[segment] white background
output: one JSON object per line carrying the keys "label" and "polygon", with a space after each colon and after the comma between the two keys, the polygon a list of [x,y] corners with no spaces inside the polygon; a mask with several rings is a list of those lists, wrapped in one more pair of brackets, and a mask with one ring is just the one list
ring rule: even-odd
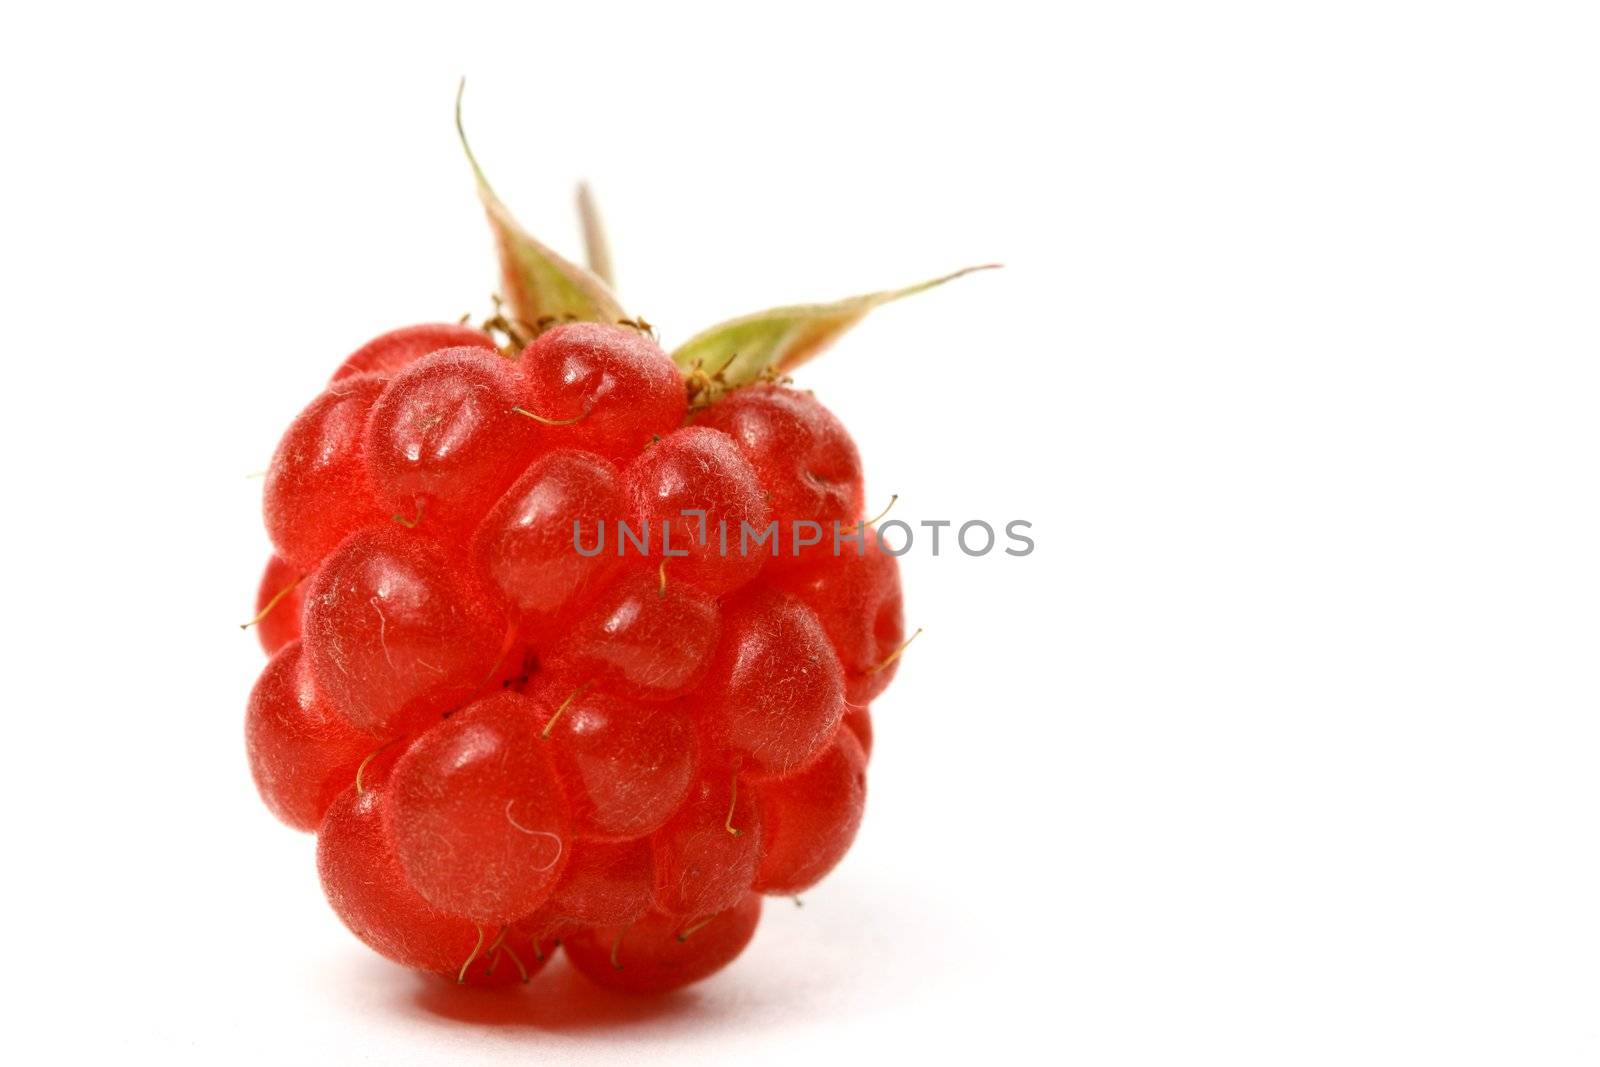
{"label": "white background", "polygon": [[[831,6],[459,7],[426,23],[383,8],[33,5],[0,15],[4,543],[7,1059],[222,1063],[883,1062],[944,1052],[1084,1064],[1577,1064],[1600,1057],[1600,728],[1597,714],[1596,297],[1600,290],[1599,42],[1588,4],[1448,3],[1012,5]],[[591,994],[562,966],[511,1002],[422,984],[361,949],[321,902],[309,838],[276,825],[254,797],[243,758],[241,708],[262,657],[244,621],[264,555],[258,473],[284,426],[348,349],[391,326],[486,310],[491,252],[449,116],[460,74],[477,149],[502,193],[532,230],[576,253],[572,183],[592,178],[610,222],[624,300],[676,342],[710,321],[765,305],[863,292],[994,259],[1008,266],[882,311],[802,376],[856,433],[874,501],[899,493],[901,519],[1031,519],[1039,549],[1028,559],[907,556],[908,621],[927,629],[879,706],[868,819],[852,855],[799,909],[777,900],[747,956],[715,979],[663,1005]]]}

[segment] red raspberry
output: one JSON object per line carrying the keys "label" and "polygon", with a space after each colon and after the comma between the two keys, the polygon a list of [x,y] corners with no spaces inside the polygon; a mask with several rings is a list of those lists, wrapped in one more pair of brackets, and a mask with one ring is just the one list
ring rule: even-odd
{"label": "red raspberry", "polygon": [[[275,552],[257,590],[259,640],[272,656],[249,698],[246,735],[252,772],[266,805],[290,826],[318,830],[318,867],[332,907],[361,940],[398,963],[476,986],[526,980],[563,937],[575,967],[601,985],[636,992],[664,992],[712,974],[743,951],[760,916],[760,892],[789,894],[811,886],[843,858],[862,817],[872,727],[867,706],[892,679],[903,636],[898,567],[868,530],[861,554],[832,555],[832,523],[857,524],[863,504],[860,458],[844,427],[811,396],[771,381],[876,305],[915,289],[744,317],[697,335],[669,357],[642,320],[627,320],[603,283],[534,242],[480,184],[500,249],[508,302],[484,328],[435,324],[390,331],[351,354],[282,438],[266,478],[264,512]],[[744,540],[772,523],[817,522],[824,542],[797,560]]]}

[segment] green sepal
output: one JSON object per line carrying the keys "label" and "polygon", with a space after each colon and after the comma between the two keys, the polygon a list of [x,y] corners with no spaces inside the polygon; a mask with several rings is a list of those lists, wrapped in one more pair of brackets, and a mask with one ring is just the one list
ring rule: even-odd
{"label": "green sepal", "polygon": [[479,194],[493,233],[500,262],[504,300],[517,321],[537,332],[554,321],[578,320],[613,323],[629,318],[602,279],[581,266],[568,261],[528,234],[517,222],[492,189],[467,140],[460,110],[464,80],[456,98],[456,123],[461,144],[474,173]]}
{"label": "green sepal", "polygon": [[788,371],[814,357],[876,307],[928,290],[975,271],[997,268],[999,263],[968,268],[905,288],[862,295],[830,303],[779,307],[725,321],[697,334],[675,350],[671,356],[685,374],[703,374],[715,379],[723,388],[733,388]]}

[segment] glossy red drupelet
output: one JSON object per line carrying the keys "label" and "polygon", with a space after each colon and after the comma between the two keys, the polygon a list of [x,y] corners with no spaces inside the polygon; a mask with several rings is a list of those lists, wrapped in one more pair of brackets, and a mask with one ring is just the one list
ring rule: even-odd
{"label": "glossy red drupelet", "polygon": [[799,771],[829,743],[844,712],[844,679],[838,658],[814,612],[797,598],[771,588],[757,586],[729,598],[724,604],[723,635],[715,660],[699,693],[705,725],[710,736],[751,774],[779,777]]}
{"label": "glossy red drupelet", "polygon": [[298,567],[313,568],[349,532],[387,517],[382,513],[367,472],[362,441],[369,411],[388,383],[377,376],[355,376],[333,383],[294,420],[280,443],[267,471],[264,489],[265,525],[279,556]]}
{"label": "glossy red drupelet", "polygon": [[463,704],[482,691],[502,654],[507,625],[502,614],[441,547],[394,523],[358,530],[321,564],[306,590],[301,627],[309,671],[317,687],[356,728],[385,740]]}
{"label": "glossy red drupelet", "polygon": [[526,409],[547,422],[549,443],[589,450],[625,464],[656,436],[665,436],[682,424],[686,410],[685,388],[676,368],[655,342],[636,330],[595,323],[582,322],[559,325],[547,331],[526,348],[519,363],[524,382]]}
{"label": "glossy red drupelet", "polygon": [[661,827],[682,805],[697,765],[699,749],[690,716],[674,705],[649,705],[582,686],[569,689],[570,682],[554,677],[531,686],[532,712],[539,727],[539,747],[547,753],[565,792],[576,833],[593,840],[620,841],[639,839]]}
{"label": "glossy red drupelet", "polygon": [[650,906],[653,886],[652,853],[648,840],[638,839],[617,844],[583,841],[575,843],[565,874],[553,893],[549,906],[551,914],[575,926],[616,926],[629,924],[643,915]]}
{"label": "glossy red drupelet", "polygon": [[493,352],[478,348],[453,348],[434,352],[411,363],[386,386],[367,419],[363,444],[368,473],[379,501],[403,522],[419,527],[432,536],[467,536],[504,490],[524,471],[539,449],[538,425],[517,413],[522,383],[514,365]]}
{"label": "glossy red drupelet", "polygon": [[[777,385],[757,384],[736,391],[698,416],[696,425],[718,429],[730,435],[752,464],[766,497],[770,517],[778,521],[781,538],[778,564],[795,559],[795,523],[813,522],[820,526],[820,539],[807,556],[831,555],[836,524],[847,529],[862,518],[864,490],[859,452],[841,423],[810,394]],[[808,541],[816,530],[801,534]]]}
{"label": "glossy red drupelet", "polygon": [[269,809],[294,827],[318,828],[318,868],[333,908],[361,940],[400,964],[478,986],[521,981],[539,969],[560,937],[577,969],[605,987],[659,993],[705,977],[731,961],[752,938],[763,892],[789,894],[812,886],[845,855],[861,819],[872,727],[866,705],[889,683],[903,635],[897,565],[868,531],[864,556],[817,550],[774,562],[768,545],[740,553],[741,525],[860,520],[861,462],[845,430],[812,396],[769,383],[733,390],[688,418],[684,378],[652,339],[629,327],[572,322],[546,331],[512,360],[472,327],[426,325],[390,332],[354,353],[285,435],[267,477],[265,509],[275,551],[258,589],[260,641],[274,655],[253,692],[246,721],[252,770]]}
{"label": "glossy red drupelet", "polygon": [[474,347],[496,351],[493,338],[479,329],[462,324],[433,323],[400,328],[374,339],[355,351],[340,365],[331,378],[332,383],[357,374],[373,373],[386,378],[391,377],[423,356],[447,348]]}
{"label": "glossy red drupelet", "polygon": [[394,767],[390,780],[389,829],[407,879],[429,903],[442,911],[484,923],[510,923],[533,912],[549,898],[563,872],[572,844],[568,805],[557,781],[547,746],[540,744],[538,720],[528,698],[507,690],[458,711],[414,741]]}
{"label": "glossy red drupelet", "polygon": [[624,472],[628,531],[641,537],[651,558],[660,562],[665,582],[686,582],[715,597],[749,582],[763,566],[760,554],[740,552],[741,533],[747,528],[764,530],[769,520],[763,492],[753,468],[726,433],[703,427],[690,427],[676,431],[651,444]]}
{"label": "glossy red drupelet", "polygon": [[889,685],[899,664],[892,656],[905,640],[902,599],[897,560],[884,549],[875,530],[867,529],[859,544],[847,544],[837,557],[803,560],[798,566],[782,570],[771,577],[772,583],[802,599],[815,612],[845,669],[847,701],[854,707],[865,707]]}
{"label": "glossy red drupelet", "polygon": [[305,573],[275,554],[269,559],[258,588],[254,623],[261,645],[270,657],[286,644],[300,636],[301,612],[304,596]]}
{"label": "glossy red drupelet", "polygon": [[315,830],[333,798],[353,779],[356,769],[379,742],[353,728],[320,695],[302,664],[302,646],[298,640],[290,642],[275,654],[256,683],[249,700],[246,722],[247,751],[256,786],[272,812],[287,824],[303,830]]}
{"label": "glossy red drupelet", "polygon": [[620,476],[615,466],[597,454],[563,448],[546,452],[530,464],[479,525],[470,545],[474,563],[485,581],[493,587],[519,618],[525,638],[557,635],[559,623],[569,622],[574,609],[591,597],[622,564],[615,552],[583,553],[576,546],[592,546],[598,533],[622,512]]}
{"label": "glossy red drupelet", "polygon": [[748,785],[741,789],[737,774],[731,767],[703,766],[701,778],[692,784],[683,804],[667,824],[652,836],[656,906],[665,913],[691,918],[699,917],[731,907],[753,884],[760,857],[761,831],[758,810]]}
{"label": "glossy red drupelet", "polygon": [[564,943],[569,958],[580,972],[602,987],[633,993],[666,993],[707,977],[737,958],[752,938],[761,913],[761,897],[750,892],[728,910],[693,922],[659,911],[648,912],[642,919],[626,926],[587,928],[568,935]]}
{"label": "glossy red drupelet", "polygon": [[393,753],[384,753],[364,768],[360,783],[352,782],[332,803],[318,833],[317,864],[326,896],[344,924],[371,948],[395,962],[419,970],[433,972],[472,985],[501,985],[523,979],[542,966],[549,953],[546,947],[525,936],[491,940],[481,927],[466,919],[441,912],[425,900],[407,881],[386,828],[385,814],[389,799],[385,780],[394,760]]}
{"label": "glossy red drupelet", "polygon": [[867,755],[852,730],[840,729],[828,749],[804,771],[781,780],[763,784],[757,796],[762,828],[761,857],[754,888],[761,893],[795,894],[812,887],[841,860],[853,842],[865,808]]}
{"label": "glossy red drupelet", "polygon": [[559,663],[577,678],[592,681],[611,691],[651,703],[687,695],[701,682],[710,666],[721,629],[717,600],[684,582],[663,583],[658,574],[634,572],[616,581],[571,628],[555,647]]}

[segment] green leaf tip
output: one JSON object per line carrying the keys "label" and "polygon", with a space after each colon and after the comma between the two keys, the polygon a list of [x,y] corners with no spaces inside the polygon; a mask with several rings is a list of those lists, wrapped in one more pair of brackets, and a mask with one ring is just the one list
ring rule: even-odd
{"label": "green leaf tip", "polygon": [[603,280],[588,270],[561,257],[522,228],[493,191],[467,139],[462,114],[465,79],[461,80],[455,102],[455,122],[461,146],[473,171],[480,199],[484,206],[496,244],[505,299],[515,319],[535,332],[554,321],[580,320],[613,323],[630,318]]}
{"label": "green leaf tip", "polygon": [[681,371],[709,376],[728,389],[755,382],[766,375],[783,373],[813,358],[877,307],[936,287],[974,272],[999,268],[1001,264],[986,264],[967,268],[900,289],[870,293],[833,302],[775,308],[728,320],[696,334],[671,354]]}

